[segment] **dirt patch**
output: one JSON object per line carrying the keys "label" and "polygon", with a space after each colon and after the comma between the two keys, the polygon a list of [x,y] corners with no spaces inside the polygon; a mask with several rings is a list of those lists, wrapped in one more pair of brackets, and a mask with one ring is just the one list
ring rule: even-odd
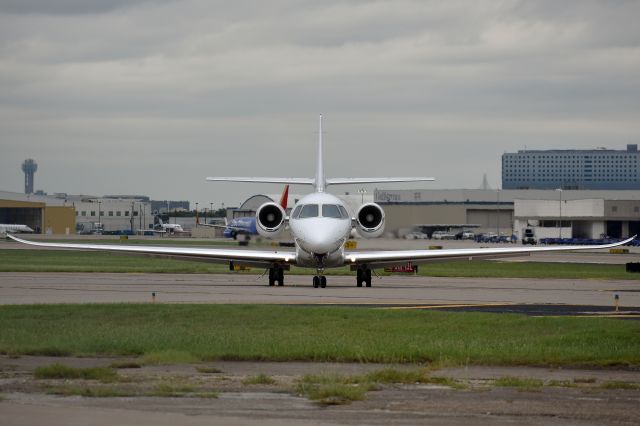
{"label": "dirt patch", "polygon": [[[406,424],[423,423],[430,420],[440,424],[466,424],[471,421],[481,424],[634,424],[640,414],[640,372],[621,370],[586,370],[519,367],[468,367],[425,372],[424,380],[418,378],[416,383],[395,383],[374,378],[393,376],[379,371],[425,371],[424,366],[338,363],[272,362],[217,362],[169,365],[140,365],[140,360],[128,358],[30,357],[16,358],[0,357],[0,410],[3,414],[3,425],[38,424],[46,412],[65,412],[63,419],[48,419],[47,424],[67,424],[72,420],[92,419],[89,413],[105,413],[103,424],[112,424],[115,417],[122,423],[165,424],[165,419],[178,419],[188,415],[188,424],[210,424],[215,421],[228,424]],[[322,405],[299,391],[303,377],[319,376],[343,392],[354,386],[367,386],[363,400],[326,399],[338,405]],[[88,368],[132,365],[132,368],[114,368],[118,376],[105,381],[74,379],[34,379],[35,369],[56,363],[75,368]],[[534,387],[518,386],[523,383],[537,383]],[[397,377],[414,377],[397,373]]]}

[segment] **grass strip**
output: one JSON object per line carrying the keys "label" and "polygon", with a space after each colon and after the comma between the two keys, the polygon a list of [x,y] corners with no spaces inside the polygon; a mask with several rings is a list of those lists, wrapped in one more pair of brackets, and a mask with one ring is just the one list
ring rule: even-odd
{"label": "grass strip", "polygon": [[70,367],[59,363],[55,363],[50,365],[36,368],[34,372],[34,377],[37,379],[72,379],[97,380],[105,383],[117,381],[119,380],[119,376],[116,371],[110,368],[99,367],[85,368],[78,368]]}
{"label": "grass strip", "polygon": [[277,383],[275,379],[274,379],[270,376],[260,373],[260,374],[250,377],[242,381],[243,384],[248,385],[260,385],[258,384],[267,385],[273,385]]}
{"label": "grass strip", "polygon": [[93,304],[89,305],[0,305],[0,352],[24,355],[141,356],[145,363],[158,364],[222,360],[327,361],[405,363],[436,363],[440,365],[568,365],[591,366],[640,366],[640,322],[601,318],[535,317],[512,314],[500,314],[366,309],[346,307],[312,307],[257,305],[213,305]]}
{"label": "grass strip", "polygon": [[93,386],[63,385],[65,386],[58,386],[47,389],[47,393],[56,395],[67,396],[78,396],[98,398],[117,397],[125,397],[136,396],[138,395],[136,391],[131,389],[124,389],[115,387]]}
{"label": "grass strip", "polygon": [[[169,259],[146,257],[142,261],[140,256],[115,253],[48,250],[17,250],[5,249],[0,251],[0,272],[89,272],[122,273],[132,272],[139,273],[229,273],[227,265]],[[538,278],[594,279],[618,279],[635,280],[640,279],[640,274],[627,273],[623,265],[521,262],[473,261],[431,263],[419,266],[419,276],[451,277]],[[294,267],[286,274],[301,275],[315,275],[315,270]],[[327,269],[327,275],[354,275],[346,268]],[[257,270],[239,273],[255,274]],[[382,271],[377,271],[381,275],[389,275]]]}
{"label": "grass strip", "polygon": [[522,378],[510,376],[505,376],[495,380],[493,384],[499,387],[513,387],[520,391],[537,391],[541,390],[544,384],[543,380],[531,378]]}
{"label": "grass strip", "polygon": [[620,381],[608,381],[601,384],[600,387],[602,389],[612,389],[633,390],[640,390],[640,384],[636,383],[632,383]]}
{"label": "grass strip", "polygon": [[298,383],[296,387],[296,393],[325,405],[342,405],[357,401],[363,400],[368,391],[375,389],[375,384],[354,377],[342,376],[318,375],[305,375]]}

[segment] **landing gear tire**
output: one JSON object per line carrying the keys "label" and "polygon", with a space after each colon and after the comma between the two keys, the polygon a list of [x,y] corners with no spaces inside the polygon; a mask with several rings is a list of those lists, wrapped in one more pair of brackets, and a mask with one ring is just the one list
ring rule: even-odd
{"label": "landing gear tire", "polygon": [[326,288],[327,282],[327,280],[325,276],[320,276],[320,287],[322,288]]}
{"label": "landing gear tire", "polygon": [[364,282],[366,287],[371,287],[372,277],[371,273],[371,269],[367,268],[359,268],[357,271],[357,287],[362,287]]}
{"label": "landing gear tire", "polygon": [[278,281],[278,286],[283,286],[284,284],[284,269],[282,268],[277,268],[277,276],[276,280]]}
{"label": "landing gear tire", "polygon": [[269,268],[269,286],[274,286],[277,281],[279,287],[284,285],[284,269],[279,267],[272,267],[274,268]]}
{"label": "landing gear tire", "polygon": [[274,286],[275,284],[275,273],[274,268],[270,268],[269,271],[269,286]]}
{"label": "landing gear tire", "polygon": [[313,286],[314,288],[318,288],[320,285],[320,278],[318,276],[314,276],[313,279]]}

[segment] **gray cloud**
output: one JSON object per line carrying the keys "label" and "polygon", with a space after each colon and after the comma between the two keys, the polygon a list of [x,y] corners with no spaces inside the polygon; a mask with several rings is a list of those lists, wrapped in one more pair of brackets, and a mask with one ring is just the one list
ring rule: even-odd
{"label": "gray cloud", "polygon": [[639,2],[475,1],[314,2],[106,1],[43,1],[0,2],[0,178],[4,189],[21,191],[20,161],[32,156],[41,164],[35,182],[45,190],[92,193],[147,193],[152,196],[235,203],[255,192],[279,192],[279,187],[208,184],[202,178],[211,174],[312,175],[317,113],[326,114],[328,173],[336,175],[428,174],[439,178],[433,187],[478,187],[485,171],[494,185],[499,181],[500,153],[525,148],[621,146],[638,141],[640,100],[640,33],[634,20],[640,13]]}

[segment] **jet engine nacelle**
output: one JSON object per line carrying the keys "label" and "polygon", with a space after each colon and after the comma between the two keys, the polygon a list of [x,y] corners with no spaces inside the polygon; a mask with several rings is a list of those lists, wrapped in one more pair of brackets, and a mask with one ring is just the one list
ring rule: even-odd
{"label": "jet engine nacelle", "polygon": [[285,227],[285,222],[286,212],[278,203],[269,202],[264,204],[259,207],[256,213],[256,229],[261,236],[269,238],[276,238],[281,234]]}
{"label": "jet engine nacelle", "polygon": [[379,237],[384,232],[384,223],[385,215],[383,210],[377,203],[368,203],[359,208],[356,215],[356,221],[358,233],[365,238],[372,238]]}

